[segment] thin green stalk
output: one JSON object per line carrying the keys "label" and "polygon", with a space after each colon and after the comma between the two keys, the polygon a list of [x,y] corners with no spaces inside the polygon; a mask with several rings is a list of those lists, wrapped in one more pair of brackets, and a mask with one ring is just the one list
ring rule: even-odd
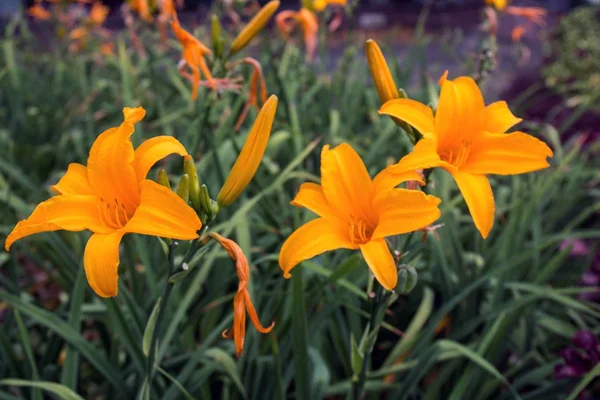
{"label": "thin green stalk", "polygon": [[373,334],[372,340],[366,339],[370,341],[364,351],[364,356],[358,380],[353,380],[352,385],[351,400],[358,400],[362,399],[371,356],[378,333],[383,321],[389,296],[381,285],[375,282],[376,288],[376,293],[371,306],[370,318],[365,335],[368,338]]}
{"label": "thin green stalk", "polygon": [[156,349],[158,345],[158,341],[160,336],[161,327],[167,307],[169,298],[173,288],[174,284],[170,282],[170,278],[174,273],[176,269],[175,266],[175,253],[174,249],[176,245],[173,241],[168,247],[168,261],[169,267],[166,284],[162,296],[162,306],[159,311],[155,328],[152,336],[150,349],[147,361],[147,369],[146,373],[149,384],[151,383],[154,371],[154,363],[156,356]]}

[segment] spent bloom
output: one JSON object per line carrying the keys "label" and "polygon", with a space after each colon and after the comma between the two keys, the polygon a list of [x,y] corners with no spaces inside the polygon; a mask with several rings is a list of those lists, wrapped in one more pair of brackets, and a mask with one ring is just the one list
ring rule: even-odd
{"label": "spent bloom", "polygon": [[387,102],[380,108],[380,113],[390,115],[406,122],[419,131],[424,136],[415,146],[412,152],[401,159],[399,163],[384,170],[387,179],[393,182],[394,176],[406,170],[426,169],[434,167],[442,167],[453,176],[466,202],[475,224],[483,237],[487,237],[493,225],[495,208],[493,194],[486,174],[513,175],[539,170],[549,166],[547,158],[553,155],[552,151],[545,143],[534,137],[523,132],[503,133],[522,120],[513,115],[504,101],[499,101],[486,106],[480,90],[475,82],[470,77],[460,77],[452,81],[446,79],[447,72],[440,80],[442,88],[438,106],[435,117],[431,108],[413,100],[407,99],[398,99]]}
{"label": "spent bloom", "polygon": [[[173,14],[173,19],[171,23],[173,31],[177,39],[183,47],[183,52],[179,70],[181,74],[192,81],[192,100],[196,100],[200,81],[200,70],[204,74],[212,89],[216,89],[216,84],[204,58],[207,55],[212,54],[212,51],[191,34],[181,27],[176,14]],[[186,64],[192,72],[191,76],[185,72]]]}
{"label": "spent bloom", "polygon": [[221,334],[225,338],[234,340],[236,351],[238,358],[243,352],[246,329],[246,312],[252,323],[257,330],[264,334],[268,333],[274,328],[274,321],[266,328],[262,326],[250,297],[248,289],[248,285],[250,277],[250,270],[247,259],[239,245],[232,240],[224,237],[216,233],[210,233],[209,236],[218,241],[220,245],[224,248],[230,257],[234,260],[239,281],[238,289],[233,301],[234,315],[233,327],[229,332],[226,330]]}
{"label": "spent bloom", "polygon": [[66,173],[51,189],[58,195],[39,204],[27,219],[19,222],[6,239],[5,246],[7,252],[16,240],[36,233],[60,230],[76,231],[89,230],[93,233],[84,250],[84,266],[87,279],[92,289],[101,297],[117,296],[118,290],[119,244],[126,233],[134,233],[185,240],[197,239],[201,223],[196,213],[179,197],[167,188],[145,178],[152,166],[159,160],[170,154],[188,155],[185,149],[175,138],[168,136],[160,136],[147,140],[134,150],[130,137],[134,130],[134,125],[144,117],[145,110],[140,107],[123,109],[124,121],[120,126],[108,129],[98,136],[91,148],[86,166],[75,163],[70,164]]}
{"label": "spent bloom", "polygon": [[[321,155],[321,184],[311,183],[303,183],[291,204],[300,207],[304,207],[317,214],[319,218],[313,220],[300,227],[283,244],[279,257],[279,262],[285,277],[289,279],[291,269],[303,260],[309,259],[326,251],[342,248],[349,249],[360,249],[370,269],[379,283],[389,291],[396,286],[398,277],[395,260],[387,245],[386,237],[410,232],[426,227],[440,216],[439,199],[420,191],[395,188],[379,175],[371,179],[363,161],[351,146],[344,143],[331,150],[328,145],[323,147]],[[422,180],[415,171],[405,171],[399,181]]]}
{"label": "spent bloom", "polygon": [[317,44],[318,38],[318,31],[319,27],[317,17],[313,12],[306,8],[302,8],[298,11],[286,10],[281,12],[276,16],[275,20],[278,27],[286,38],[299,24],[302,30],[306,49],[306,59],[309,63],[313,59]]}

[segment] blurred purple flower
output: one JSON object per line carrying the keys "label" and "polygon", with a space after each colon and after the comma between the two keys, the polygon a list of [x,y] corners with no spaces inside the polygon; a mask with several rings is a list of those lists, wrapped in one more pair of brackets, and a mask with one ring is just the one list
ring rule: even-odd
{"label": "blurred purple flower", "polygon": [[596,290],[594,291],[582,293],[578,297],[583,300],[600,303],[600,250],[598,250],[595,255],[594,259],[589,270],[585,272],[582,276],[582,284],[584,287],[595,288]]}
{"label": "blurred purple flower", "polygon": [[575,256],[581,256],[589,254],[589,249],[585,242],[580,239],[576,239],[570,238],[562,241],[560,245],[560,250],[564,250],[570,246],[572,246],[570,253],[570,255]]}
{"label": "blurred purple flower", "polygon": [[594,368],[600,361],[600,340],[590,331],[584,330],[576,333],[572,340],[573,344],[576,348],[566,348],[562,350],[560,354],[563,359],[564,363],[556,366],[554,371],[556,379],[562,379],[572,377],[581,377]]}

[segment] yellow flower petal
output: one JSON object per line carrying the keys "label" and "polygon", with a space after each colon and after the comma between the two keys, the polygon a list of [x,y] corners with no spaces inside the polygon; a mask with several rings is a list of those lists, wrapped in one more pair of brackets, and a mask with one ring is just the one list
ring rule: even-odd
{"label": "yellow flower petal", "polygon": [[369,267],[376,279],[385,289],[390,290],[394,289],[396,287],[398,277],[396,265],[393,257],[384,238],[376,240],[372,240],[365,244],[360,245],[360,249]]}
{"label": "yellow flower petal", "polygon": [[201,227],[201,222],[194,210],[176,194],[167,188],[153,181],[145,180],[140,183],[141,195],[141,200],[140,204],[131,220],[127,223],[123,229],[129,233],[135,233],[184,240],[190,240],[198,238],[197,232]]}
{"label": "yellow flower petal", "polygon": [[6,239],[5,246],[7,252],[16,240],[36,233],[60,230],[79,231],[88,229],[94,232],[107,233],[112,230],[106,227],[102,222],[99,211],[100,203],[100,199],[94,196],[72,195],[61,195],[49,199],[39,204],[35,209],[28,219],[18,222],[15,227]]}
{"label": "yellow flower petal", "polygon": [[494,220],[495,206],[493,195],[489,181],[484,175],[477,175],[464,172],[455,171],[452,174],[463,196],[477,228],[484,239],[487,237],[493,225]]}
{"label": "yellow flower petal", "polygon": [[373,79],[380,101],[383,104],[390,100],[397,99],[401,96],[400,95],[386,61],[379,47],[375,41],[371,40],[367,40],[365,45],[366,55],[371,75]]}
{"label": "yellow flower petal", "polygon": [[88,180],[86,167],[77,163],[70,163],[64,176],[60,179],[58,183],[52,186],[51,190],[57,194],[67,194],[90,195],[94,195],[94,191],[90,185]]}
{"label": "yellow flower petal", "polygon": [[223,206],[227,206],[237,199],[237,198],[246,187],[258,169],[268,142],[278,103],[278,98],[272,95],[262,107],[244,145],[227,178],[217,197],[218,203]]}
{"label": "yellow flower petal", "polygon": [[277,0],[272,0],[263,7],[261,9],[250,21],[232,42],[230,52],[232,55],[245,47],[252,38],[261,31],[278,8],[281,3]]}
{"label": "yellow flower petal", "polygon": [[311,258],[324,252],[341,248],[352,249],[357,247],[350,242],[348,231],[348,227],[333,220],[329,220],[324,218],[318,218],[305,224],[292,233],[284,243],[279,254],[279,264],[284,273],[284,278],[290,278],[290,273],[291,269],[301,262]]}
{"label": "yellow flower petal", "polygon": [[303,183],[291,204],[298,207],[303,207],[308,209],[318,215],[322,217],[336,218],[336,214],[327,201],[321,185],[310,182],[308,183]]}
{"label": "yellow flower petal", "polygon": [[158,136],[147,140],[140,145],[135,151],[134,156],[134,160],[132,165],[135,171],[138,181],[144,180],[149,171],[156,162],[171,154],[177,154],[181,156],[184,156],[188,154],[183,145],[176,139],[170,136]]}
{"label": "yellow flower petal", "polygon": [[483,130],[493,133],[503,133],[513,126],[521,122],[523,120],[513,115],[505,101],[499,101],[486,106],[484,112]]}
{"label": "yellow flower petal", "polygon": [[374,182],[377,193],[387,189],[394,188],[403,181],[412,179],[417,180],[409,171],[415,171],[418,169],[426,169],[439,166],[441,161],[437,151],[437,147],[435,139],[425,139],[418,140],[412,152],[405,156],[396,164],[388,167],[382,171],[375,177]]}
{"label": "yellow flower petal", "polygon": [[440,199],[431,195],[427,195],[421,191],[402,189],[393,189],[378,195],[374,202],[379,214],[379,221],[371,239],[379,239],[388,236],[403,234],[419,229],[423,228],[437,220],[441,214],[438,206],[441,201]]}
{"label": "yellow flower petal", "polygon": [[468,77],[459,77],[453,81],[447,80],[443,83],[438,106],[435,117],[435,124],[439,148],[447,148],[458,147],[463,140],[472,140],[474,135],[482,131],[484,102],[481,92],[474,81]]}
{"label": "yellow flower petal", "polygon": [[397,118],[407,123],[416,129],[425,137],[434,136],[436,131],[435,122],[432,109],[425,105],[410,99],[397,99],[386,102],[379,111],[379,113],[389,115]]}
{"label": "yellow flower petal", "polygon": [[547,157],[552,157],[553,152],[544,142],[532,136],[522,132],[516,132],[508,134],[493,134],[487,132],[474,144],[467,160],[460,170],[467,173],[478,174],[493,174],[506,175],[519,174],[534,171],[549,167]]}
{"label": "yellow flower petal", "polygon": [[323,191],[328,202],[340,217],[344,219],[351,217],[360,218],[369,222],[371,226],[376,224],[376,216],[373,210],[372,203],[375,193],[375,188],[367,170],[361,158],[350,145],[343,143],[329,151],[329,145],[323,146],[321,157],[321,179]]}
{"label": "yellow flower petal", "polygon": [[137,185],[138,181],[134,170],[131,164],[134,159],[134,152],[130,137],[134,130],[134,123],[143,118],[144,111],[141,107],[136,109],[126,107],[123,111],[125,120],[119,127],[109,129],[98,136],[90,151],[87,166],[89,182],[98,196],[104,198],[106,202],[113,203],[114,199],[126,207],[128,213],[132,215],[139,202],[139,191]]}
{"label": "yellow flower petal", "polygon": [[84,254],[84,267],[87,279],[90,286],[98,296],[105,298],[116,296],[118,293],[118,276],[119,254],[119,246],[124,232],[117,231],[107,234],[93,234],[90,238],[86,246]]}

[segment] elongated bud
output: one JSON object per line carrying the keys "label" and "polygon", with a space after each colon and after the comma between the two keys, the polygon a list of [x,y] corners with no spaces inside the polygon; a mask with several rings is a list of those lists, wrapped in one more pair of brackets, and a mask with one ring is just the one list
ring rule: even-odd
{"label": "elongated bud", "polygon": [[220,207],[229,205],[239,196],[246,187],[258,169],[268,142],[278,103],[278,98],[273,94],[263,106],[259,113],[242,149],[217,197],[217,200]]}
{"label": "elongated bud", "polygon": [[196,168],[194,161],[191,156],[184,156],[184,170],[185,174],[189,176],[189,200],[191,200],[192,205],[195,210],[198,211],[201,209],[200,200],[200,185],[198,179]]}
{"label": "elongated bud", "polygon": [[261,31],[278,8],[281,3],[277,0],[272,0],[263,7],[251,20],[238,35],[231,44],[230,55],[234,54],[245,47],[253,37],[254,37]]}
{"label": "elongated bud", "polygon": [[370,71],[379,97],[382,104],[383,104],[390,100],[399,98],[400,96],[398,89],[394,81],[386,61],[378,45],[372,40],[370,39],[366,41],[365,49]]}
{"label": "elongated bud", "polygon": [[161,185],[166,187],[170,189],[171,188],[169,179],[167,174],[165,170],[164,169],[160,169],[158,172],[157,178],[157,182]]}
{"label": "elongated bud", "polygon": [[221,25],[219,20],[216,15],[212,15],[212,36],[213,50],[215,58],[219,59],[223,57],[224,49],[224,42],[221,33]]}
{"label": "elongated bud", "polygon": [[178,184],[177,189],[177,193],[179,197],[183,199],[186,203],[189,201],[189,177],[187,174],[183,174]]}
{"label": "elongated bud", "polygon": [[418,275],[415,268],[412,266],[402,264],[399,266],[398,273],[398,283],[396,289],[397,292],[401,294],[408,294],[413,290],[417,283]]}

